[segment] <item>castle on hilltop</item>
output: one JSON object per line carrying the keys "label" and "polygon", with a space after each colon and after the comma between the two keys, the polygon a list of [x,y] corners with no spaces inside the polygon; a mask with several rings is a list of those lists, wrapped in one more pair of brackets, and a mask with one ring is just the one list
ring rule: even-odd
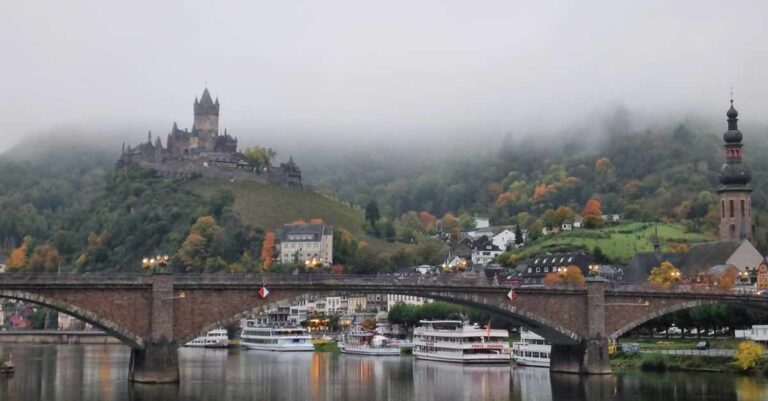
{"label": "castle on hilltop", "polygon": [[196,97],[193,105],[194,119],[192,130],[179,130],[176,121],[167,137],[165,148],[158,136],[153,143],[152,132],[148,133],[147,141],[133,147],[123,145],[120,158],[117,163],[118,167],[140,166],[152,169],[163,175],[174,176],[199,176],[216,179],[245,180],[277,184],[293,188],[301,188],[301,171],[291,157],[287,163],[282,163],[278,166],[273,166],[269,163],[257,166],[250,163],[244,154],[238,151],[238,140],[227,133],[226,128],[223,134],[219,134],[219,118],[220,104],[217,97],[214,101],[206,87],[200,99]]}

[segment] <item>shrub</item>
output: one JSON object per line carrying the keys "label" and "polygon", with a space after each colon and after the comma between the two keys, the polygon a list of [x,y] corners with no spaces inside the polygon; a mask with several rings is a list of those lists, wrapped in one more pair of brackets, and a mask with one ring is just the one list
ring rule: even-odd
{"label": "shrub", "polygon": [[764,357],[765,352],[765,348],[761,345],[753,341],[743,341],[739,343],[738,349],[735,355],[736,363],[740,369],[745,370],[753,369],[758,366]]}
{"label": "shrub", "polygon": [[668,366],[668,362],[666,356],[659,354],[646,354],[642,359],[640,366],[641,370],[648,371],[657,371],[662,372],[667,370]]}

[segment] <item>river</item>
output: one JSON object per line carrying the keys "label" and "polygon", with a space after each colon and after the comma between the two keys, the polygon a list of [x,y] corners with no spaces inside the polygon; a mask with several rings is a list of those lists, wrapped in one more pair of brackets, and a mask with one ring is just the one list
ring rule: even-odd
{"label": "river", "polygon": [[711,373],[654,373],[632,372],[596,377],[550,374],[546,369],[532,368],[465,366],[416,360],[412,357],[367,357],[322,353],[274,353],[234,349],[214,350],[185,348],[180,351],[181,384],[177,385],[140,385],[127,382],[129,349],[119,345],[28,345],[0,344],[0,355],[12,354],[18,370],[11,376],[0,376],[0,401],[25,401],[200,400],[222,401],[237,400],[264,400],[287,401],[297,400],[372,401],[397,400],[407,401],[454,400],[593,401],[613,400],[630,401],[694,401],[734,400],[743,401],[768,400],[768,383],[761,378]]}

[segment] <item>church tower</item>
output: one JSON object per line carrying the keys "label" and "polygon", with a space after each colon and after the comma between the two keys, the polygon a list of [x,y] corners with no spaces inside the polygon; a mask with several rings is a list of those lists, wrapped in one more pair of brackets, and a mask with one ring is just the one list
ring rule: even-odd
{"label": "church tower", "polygon": [[720,204],[720,213],[719,240],[725,241],[746,239],[752,241],[754,228],[752,223],[751,206],[751,171],[742,161],[742,144],[743,134],[737,129],[738,113],[733,104],[733,99],[731,99],[731,106],[727,113],[728,131],[723,134],[726,163],[720,168],[719,181],[722,185],[718,189]]}
{"label": "church tower", "polygon": [[194,108],[194,122],[192,131],[199,136],[201,150],[206,151],[214,151],[215,138],[218,134],[218,125],[220,105],[218,99],[213,101],[207,88],[206,87],[199,101],[195,97]]}

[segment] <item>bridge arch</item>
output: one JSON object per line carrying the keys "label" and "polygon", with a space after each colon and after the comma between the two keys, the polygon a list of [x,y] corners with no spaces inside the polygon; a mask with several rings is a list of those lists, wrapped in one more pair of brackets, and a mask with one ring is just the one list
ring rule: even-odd
{"label": "bridge arch", "polygon": [[[348,290],[335,289],[321,290],[316,289],[300,291],[275,291],[266,299],[254,298],[231,314],[226,312],[219,314],[212,312],[202,324],[180,335],[177,344],[183,345],[200,335],[208,331],[235,323],[261,307],[304,296],[327,297],[355,294],[391,294],[416,296],[475,309],[501,319],[529,327],[552,343],[565,344],[579,344],[582,340],[581,336],[561,325],[556,323],[545,317],[509,305],[504,293],[493,294],[492,298],[493,302],[489,302],[488,297],[477,299],[473,295],[460,292],[432,292],[426,293],[422,291],[405,289],[400,290],[388,288],[384,290],[373,287],[369,290],[361,291],[360,289]],[[175,314],[175,319],[185,319],[184,312],[177,310]],[[212,311],[226,310],[226,308],[212,307]],[[195,292],[187,290],[187,296]]]}
{"label": "bridge arch", "polygon": [[124,328],[118,324],[108,319],[102,317],[86,309],[66,303],[56,299],[39,294],[25,291],[13,290],[0,290],[0,297],[24,301],[47,307],[67,314],[77,318],[103,330],[108,334],[116,338],[133,349],[144,349],[144,342],[140,337]]}
{"label": "bridge arch", "polygon": [[677,303],[665,305],[655,309],[646,314],[623,325],[613,332],[607,335],[612,340],[616,340],[623,335],[632,330],[654,319],[683,310],[685,310],[707,305],[724,305],[734,307],[741,307],[751,309],[768,310],[768,304],[765,303],[737,301],[726,299],[701,298],[697,299],[687,299]]}

